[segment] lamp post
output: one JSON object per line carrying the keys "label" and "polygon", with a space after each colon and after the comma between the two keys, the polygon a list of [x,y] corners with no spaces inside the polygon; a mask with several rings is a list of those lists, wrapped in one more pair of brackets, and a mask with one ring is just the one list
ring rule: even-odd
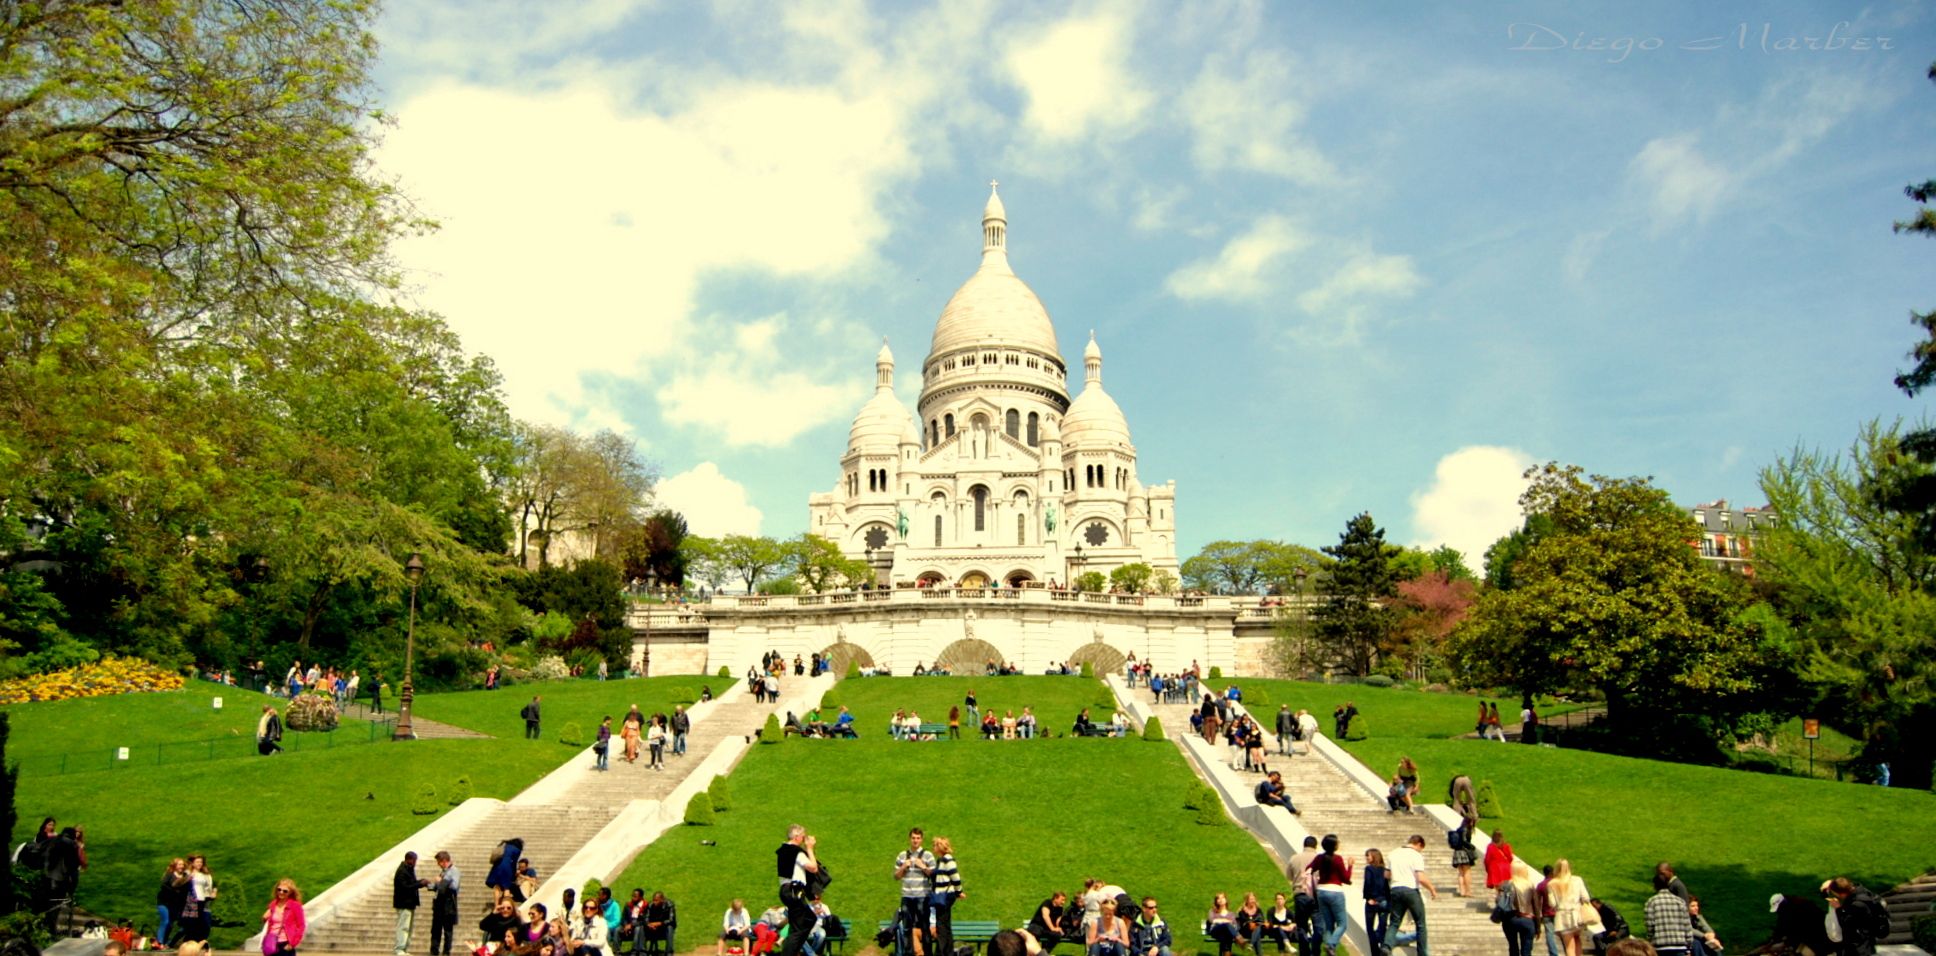
{"label": "lamp post", "polygon": [[406,642],[406,662],[400,700],[398,723],[393,733],[393,740],[414,740],[415,736],[412,721],[412,709],[414,698],[413,674],[414,662],[414,624],[419,586],[427,568],[420,555],[413,553],[405,566],[405,573],[411,588],[409,619]]}
{"label": "lamp post", "polygon": [[1074,554],[1072,560],[1073,570],[1070,576],[1070,590],[1079,590],[1076,580],[1081,574],[1081,569],[1084,563],[1082,543],[1078,542],[1073,549]]}
{"label": "lamp post", "polygon": [[[651,643],[651,630],[655,611],[649,603],[645,610],[645,639],[640,662],[641,677],[650,677]],[[656,588],[658,577],[655,568],[647,568],[647,588],[649,596]]]}

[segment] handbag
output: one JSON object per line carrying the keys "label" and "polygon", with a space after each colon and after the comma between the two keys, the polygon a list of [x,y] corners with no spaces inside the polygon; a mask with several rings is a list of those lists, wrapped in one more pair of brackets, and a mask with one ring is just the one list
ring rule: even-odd
{"label": "handbag", "polygon": [[1513,887],[1511,883],[1501,884],[1496,894],[1494,903],[1490,913],[1490,921],[1496,924],[1504,924],[1518,915]]}

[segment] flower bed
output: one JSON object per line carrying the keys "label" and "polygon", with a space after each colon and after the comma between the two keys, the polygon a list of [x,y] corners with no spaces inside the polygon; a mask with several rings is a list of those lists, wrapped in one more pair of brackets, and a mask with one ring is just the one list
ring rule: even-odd
{"label": "flower bed", "polygon": [[0,704],[53,701],[127,693],[180,690],[184,684],[183,678],[178,674],[137,658],[110,657],[66,669],[0,682]]}

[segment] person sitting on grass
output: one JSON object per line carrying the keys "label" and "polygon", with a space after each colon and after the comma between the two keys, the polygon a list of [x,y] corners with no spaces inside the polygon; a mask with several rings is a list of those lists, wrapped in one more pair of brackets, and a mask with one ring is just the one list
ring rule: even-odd
{"label": "person sitting on grass", "polygon": [[1230,956],[1235,943],[1239,940],[1240,936],[1234,912],[1230,909],[1226,894],[1220,892],[1214,895],[1212,907],[1208,910],[1204,923],[1204,934],[1217,943],[1219,956]]}
{"label": "person sitting on grass", "polygon": [[1301,814],[1290,800],[1286,786],[1283,782],[1279,772],[1273,771],[1255,787],[1255,799],[1260,805],[1268,807],[1274,806],[1284,808],[1295,816]]}
{"label": "person sitting on grass", "polygon": [[981,715],[981,733],[984,739],[990,740],[999,739],[1000,731],[999,721],[992,708]]}
{"label": "person sitting on grass", "polygon": [[675,933],[677,922],[675,905],[667,899],[663,891],[653,893],[651,902],[645,908],[640,935],[643,951],[654,951],[668,954],[675,951]]}
{"label": "person sitting on grass", "polygon": [[753,933],[751,914],[746,910],[744,900],[735,898],[722,918],[722,928],[716,943],[716,956],[724,956],[729,942],[736,951],[744,951]]}
{"label": "person sitting on grass", "polygon": [[1171,931],[1159,913],[1157,900],[1153,897],[1145,897],[1142,901],[1141,911],[1130,927],[1132,956],[1170,956],[1173,939]]}
{"label": "person sitting on grass", "polygon": [[1101,901],[1099,918],[1088,930],[1088,956],[1130,956],[1130,943],[1127,921],[1117,914],[1117,904],[1114,897]]}
{"label": "person sitting on grass", "polygon": [[1091,719],[1088,708],[1082,708],[1072,727],[1072,735],[1080,737],[1095,736],[1098,732],[1096,726]]}
{"label": "person sitting on grass", "polygon": [[1063,915],[1068,903],[1068,895],[1064,892],[1056,891],[1036,908],[1027,924],[1027,930],[1039,943],[1044,951],[1052,950],[1063,940]]}
{"label": "person sitting on grass", "polygon": [[852,739],[857,739],[857,733],[854,729],[854,717],[846,706],[842,706],[834,724],[833,732],[834,736]]}
{"label": "person sitting on grass", "polygon": [[1263,935],[1259,940],[1259,945],[1264,937],[1275,941],[1278,953],[1283,953],[1296,934],[1295,911],[1285,893],[1279,891],[1275,896],[1273,906],[1266,911]]}

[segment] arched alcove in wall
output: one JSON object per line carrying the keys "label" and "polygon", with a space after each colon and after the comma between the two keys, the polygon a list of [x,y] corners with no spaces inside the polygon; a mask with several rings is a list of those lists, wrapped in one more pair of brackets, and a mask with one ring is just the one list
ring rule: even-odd
{"label": "arched alcove in wall", "polygon": [[1120,672],[1126,660],[1126,654],[1104,642],[1092,642],[1083,645],[1070,655],[1069,663],[1072,668],[1078,668],[1085,663],[1090,664],[1094,674],[1098,677]]}
{"label": "arched alcove in wall", "polygon": [[823,658],[830,661],[831,672],[837,676],[845,674],[850,663],[864,669],[874,667],[875,662],[870,652],[859,646],[851,643],[839,642],[824,648],[821,653]]}
{"label": "arched alcove in wall", "polygon": [[977,639],[960,639],[947,646],[937,659],[936,665],[955,675],[972,675],[984,673],[988,662],[993,661],[1001,665],[1005,660],[1004,655],[992,643]]}

